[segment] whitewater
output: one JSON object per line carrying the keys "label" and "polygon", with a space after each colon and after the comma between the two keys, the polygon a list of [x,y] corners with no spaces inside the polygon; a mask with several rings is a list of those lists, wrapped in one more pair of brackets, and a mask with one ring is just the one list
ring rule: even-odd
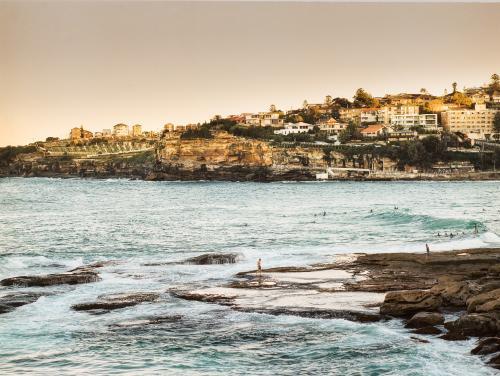
{"label": "whitewater", "polygon": [[[237,272],[254,269],[258,258],[262,258],[264,267],[302,265],[334,261],[344,255],[360,252],[424,252],[426,243],[435,251],[500,246],[500,182],[336,182],[312,183],[147,182],[143,181],[23,178],[0,178],[0,279],[22,275],[58,273],[92,262],[113,260],[117,262],[100,270],[101,281],[82,285],[39,288],[51,292],[37,301],[0,316],[0,375],[28,373],[71,375],[153,374],[212,375],[328,374],[337,375],[493,375],[497,372],[469,353],[475,340],[452,342],[429,338],[430,344],[412,340],[400,321],[367,323],[238,312],[222,306],[178,299],[168,292],[176,288],[198,288],[218,286],[230,281]],[[132,291],[160,293],[162,300],[97,315],[71,310],[71,305],[95,300],[100,295]],[[240,258],[235,265],[191,265],[171,263],[210,252],[237,253]],[[150,318],[171,317],[177,318],[145,326]],[[0,287],[0,296],[13,290]]]}

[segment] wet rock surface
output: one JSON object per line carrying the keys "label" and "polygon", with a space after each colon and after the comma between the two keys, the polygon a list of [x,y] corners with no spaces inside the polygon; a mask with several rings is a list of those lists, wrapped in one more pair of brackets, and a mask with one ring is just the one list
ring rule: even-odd
{"label": "wet rock surface", "polygon": [[10,312],[14,310],[18,307],[36,302],[43,294],[35,292],[21,292],[17,293],[13,293],[2,296],[0,296],[0,314],[6,313]]}
{"label": "wet rock surface", "polygon": [[75,304],[71,308],[76,311],[108,311],[137,305],[146,302],[152,302],[158,299],[160,295],[156,293],[144,293],[128,293],[100,296],[97,301]]}
{"label": "wet rock surface", "polygon": [[431,326],[440,325],[444,324],[444,317],[442,314],[434,312],[419,312],[413,316],[407,321],[406,326],[408,328],[421,328]]}
{"label": "wet rock surface", "polygon": [[187,259],[184,263],[188,264],[203,265],[226,264],[233,264],[237,262],[239,255],[232,253],[208,253],[210,254],[205,254]]}
{"label": "wet rock surface", "polygon": [[72,285],[99,281],[99,277],[98,273],[92,270],[86,270],[82,271],[77,271],[64,273],[29,276],[22,276],[7,278],[0,281],[0,285],[5,286],[33,287],[35,286],[40,287],[67,284]]}
{"label": "wet rock surface", "polygon": [[441,330],[433,326],[428,326],[424,327],[421,327],[412,331],[412,333],[424,335],[435,335],[440,334],[443,332]]}
{"label": "wet rock surface", "polygon": [[492,354],[498,352],[500,352],[500,337],[490,337],[482,339],[478,342],[476,347],[470,351],[472,352],[470,353],[477,355],[483,355]]}
{"label": "wet rock surface", "polygon": [[380,308],[380,313],[385,315],[398,316],[407,316],[420,311],[435,311],[441,306],[442,300],[439,295],[435,295],[428,291],[422,290],[404,290],[402,291],[392,291],[386,294],[384,302]]}

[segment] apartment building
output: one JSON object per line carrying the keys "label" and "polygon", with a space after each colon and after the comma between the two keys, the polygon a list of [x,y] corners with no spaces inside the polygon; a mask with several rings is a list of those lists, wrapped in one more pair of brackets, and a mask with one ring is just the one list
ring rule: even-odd
{"label": "apartment building", "polygon": [[115,137],[127,137],[129,134],[129,129],[128,125],[120,123],[113,126],[113,133]]}
{"label": "apartment building", "polygon": [[400,127],[405,129],[409,129],[413,127],[421,127],[429,129],[435,129],[438,127],[437,118],[437,114],[420,114],[418,115],[406,114],[404,115],[392,115],[390,121],[391,126],[396,127]]}
{"label": "apartment building", "polygon": [[132,130],[131,135],[134,137],[138,137],[142,136],[142,126],[138,124],[136,124],[132,126]]}
{"label": "apartment building", "polygon": [[469,138],[476,139],[485,138],[494,133],[493,123],[495,115],[498,111],[494,109],[487,109],[485,104],[476,104],[474,109],[465,109],[443,112],[441,116],[443,125],[444,128],[452,132],[458,132],[466,134]]}
{"label": "apartment building", "polygon": [[280,119],[280,112],[258,112],[260,113],[245,114],[245,124],[252,126],[263,126],[282,127],[284,122],[283,123],[283,119]]}
{"label": "apartment building", "polygon": [[338,122],[333,118],[331,118],[327,120],[318,124],[320,131],[324,132],[328,134],[336,134],[344,130],[347,126],[347,124]]}

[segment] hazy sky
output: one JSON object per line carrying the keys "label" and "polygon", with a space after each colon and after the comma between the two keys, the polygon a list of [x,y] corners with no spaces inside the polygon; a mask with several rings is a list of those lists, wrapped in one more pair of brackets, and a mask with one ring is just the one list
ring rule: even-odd
{"label": "hazy sky", "polygon": [[325,95],[351,97],[356,88],[363,87],[376,96],[389,92],[416,91],[423,87],[439,95],[456,80],[459,87],[487,82],[492,73],[500,71],[500,4],[387,4],[224,2],[115,2],[0,2],[0,145],[29,143],[50,136],[65,137],[71,127],[82,125],[93,131],[109,128],[118,122],[143,124],[145,129],[159,129],[167,122],[178,124],[203,121],[214,115],[267,110],[272,103],[285,110],[300,105],[305,98],[310,102],[322,101]]}

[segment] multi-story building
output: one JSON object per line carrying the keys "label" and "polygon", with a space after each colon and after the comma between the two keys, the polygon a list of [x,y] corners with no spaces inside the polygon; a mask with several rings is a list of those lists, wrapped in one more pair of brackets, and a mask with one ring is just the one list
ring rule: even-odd
{"label": "multi-story building", "polygon": [[346,128],[347,124],[338,122],[333,118],[331,118],[326,121],[322,122],[318,124],[320,131],[324,132],[328,134],[336,134],[340,132]]}
{"label": "multi-story building", "polygon": [[263,126],[282,127],[284,122],[280,117],[280,112],[258,112],[260,113],[245,114],[245,124],[253,126]]}
{"label": "multi-story building", "polygon": [[397,106],[385,106],[381,108],[364,108],[342,109],[339,110],[340,120],[344,122],[353,121],[357,123],[381,123],[386,125],[390,124],[390,120],[393,115],[419,115],[419,106],[415,105],[399,105]]}
{"label": "multi-story building", "polygon": [[496,103],[500,103],[500,91],[495,91],[491,96],[491,102]]}
{"label": "multi-story building", "polygon": [[300,122],[298,123],[287,123],[285,124],[283,129],[275,130],[274,133],[277,134],[286,135],[291,134],[306,133],[313,130],[314,129],[314,125],[308,123]]}
{"label": "multi-story building", "polygon": [[169,132],[173,132],[175,128],[174,124],[170,123],[168,123],[164,125],[164,130],[168,131]]}
{"label": "multi-story building", "polygon": [[357,123],[361,122],[360,121],[360,118],[362,111],[367,109],[357,108],[341,108],[339,111],[340,120],[343,122],[348,122],[353,121]]}
{"label": "multi-story building", "polygon": [[115,137],[127,137],[129,134],[129,129],[128,125],[120,123],[113,126],[113,133]]}
{"label": "multi-story building", "polygon": [[419,106],[411,105],[401,105],[399,106],[386,106],[378,109],[377,114],[377,120],[378,122],[386,125],[390,124],[392,116],[397,115],[419,115]]}
{"label": "multi-story building", "polygon": [[93,133],[89,131],[83,129],[83,127],[74,127],[76,128],[72,128],[70,132],[70,138],[71,140],[82,139],[88,139],[93,137]]}
{"label": "multi-story building", "polygon": [[81,128],[77,127],[75,127],[71,129],[70,134],[70,138],[71,140],[80,139],[81,137]]}
{"label": "multi-story building", "polygon": [[132,130],[131,135],[134,137],[138,137],[142,136],[142,126],[140,124],[136,124],[132,126]]}
{"label": "multi-story building", "polygon": [[485,104],[476,104],[474,109],[465,109],[442,112],[441,117],[444,128],[452,132],[459,132],[467,135],[469,138],[474,139],[486,138],[495,132],[494,131],[493,125],[495,114],[499,111],[494,109],[487,109]]}
{"label": "multi-story building", "polygon": [[378,120],[378,109],[363,109],[360,113],[360,123],[364,124],[369,123],[376,123]]}
{"label": "multi-story building", "polygon": [[407,114],[403,115],[392,115],[390,120],[391,126],[396,127],[401,127],[407,129],[414,127],[421,127],[429,129],[434,129],[438,127],[437,118],[437,114],[424,114],[416,115]]}

